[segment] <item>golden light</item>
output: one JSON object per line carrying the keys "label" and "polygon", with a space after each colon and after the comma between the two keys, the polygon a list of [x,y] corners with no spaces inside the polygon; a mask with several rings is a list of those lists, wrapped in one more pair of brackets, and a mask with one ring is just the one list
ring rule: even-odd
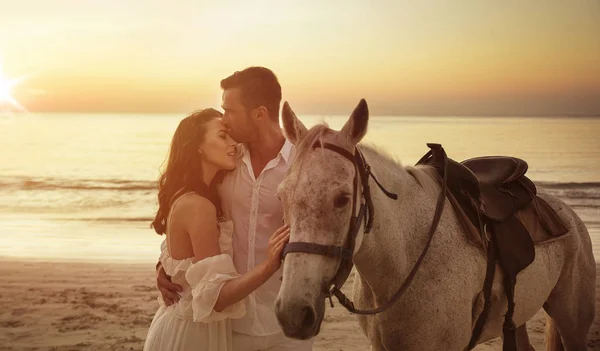
{"label": "golden light", "polygon": [[0,60],[0,105],[7,103],[11,105],[15,108],[23,111],[27,111],[21,104],[20,105],[12,95],[12,89],[26,78],[24,77],[15,78],[13,79],[9,79],[5,77],[3,71],[2,66]]}
{"label": "golden light", "polygon": [[0,101],[11,100],[12,98],[10,94],[11,94],[12,84],[6,81],[2,80],[0,82]]}

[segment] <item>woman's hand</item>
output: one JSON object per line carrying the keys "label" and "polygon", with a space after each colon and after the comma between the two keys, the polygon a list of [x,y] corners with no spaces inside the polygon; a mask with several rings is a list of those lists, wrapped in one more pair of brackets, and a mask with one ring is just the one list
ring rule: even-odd
{"label": "woman's hand", "polygon": [[271,237],[269,241],[269,245],[268,250],[269,256],[267,260],[267,267],[270,274],[273,274],[280,268],[282,259],[281,258],[282,251],[289,240],[290,229],[288,225],[284,225],[277,230]]}

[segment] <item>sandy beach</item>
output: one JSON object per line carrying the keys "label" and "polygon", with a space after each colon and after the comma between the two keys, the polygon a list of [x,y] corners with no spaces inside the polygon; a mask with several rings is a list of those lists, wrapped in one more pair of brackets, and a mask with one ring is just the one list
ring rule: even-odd
{"label": "sandy beach", "polygon": [[[157,306],[157,292],[153,285],[153,265],[129,264],[112,264],[43,262],[0,260],[0,269],[3,285],[0,289],[0,350],[50,350],[57,351],[80,350],[141,350],[147,330]],[[314,350],[368,350],[368,343],[359,328],[354,316],[345,311],[341,306],[332,309],[328,307],[321,333],[316,340]],[[532,343],[537,350],[543,350],[545,315],[541,310],[528,325]],[[600,350],[600,318],[597,318],[589,337],[589,350]],[[479,351],[501,350],[500,340],[494,340],[475,348]],[[596,315],[600,315],[600,301],[598,301]],[[596,289],[600,298],[600,283]],[[345,289],[351,289],[350,283]]]}

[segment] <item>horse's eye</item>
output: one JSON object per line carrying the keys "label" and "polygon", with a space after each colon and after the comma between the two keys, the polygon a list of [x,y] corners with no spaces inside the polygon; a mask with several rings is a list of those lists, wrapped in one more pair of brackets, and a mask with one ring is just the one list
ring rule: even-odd
{"label": "horse's eye", "polygon": [[340,208],[346,206],[348,203],[350,199],[348,194],[341,194],[336,197],[334,201],[334,205],[336,208]]}

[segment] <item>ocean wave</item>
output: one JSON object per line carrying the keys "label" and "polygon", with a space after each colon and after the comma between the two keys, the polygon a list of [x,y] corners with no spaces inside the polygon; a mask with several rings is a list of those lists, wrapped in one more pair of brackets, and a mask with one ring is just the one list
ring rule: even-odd
{"label": "ocean wave", "polygon": [[595,188],[600,189],[600,182],[555,182],[539,181],[535,181],[536,185],[546,188],[557,189],[576,189]]}
{"label": "ocean wave", "polygon": [[[32,191],[39,190],[102,190],[125,191],[148,191],[157,189],[157,181],[139,180],[111,179],[81,179],[59,178],[42,178],[20,177],[9,177],[7,178],[0,178],[0,190],[4,189]],[[535,181],[536,185],[543,188],[553,190],[589,190],[600,193],[600,182],[559,182]]]}
{"label": "ocean wave", "polygon": [[[80,221],[94,225],[98,223],[108,223],[112,225],[127,225],[149,227],[157,208],[156,181],[115,179],[80,179],[29,177],[0,177],[0,215],[5,214],[70,222]],[[597,212],[600,207],[600,182],[541,182],[537,181],[538,190],[543,190],[564,200],[567,205],[585,215],[587,219],[597,220]]]}
{"label": "ocean wave", "polygon": [[78,217],[72,218],[73,217],[67,218],[56,218],[63,221],[71,221],[94,222],[146,222],[151,223],[154,219],[154,217],[127,217],[86,217],[76,218]]}
{"label": "ocean wave", "polygon": [[157,189],[157,181],[132,180],[114,179],[71,179],[49,178],[38,178],[14,177],[10,178],[0,179],[0,190],[4,189],[9,190],[35,191],[40,190],[86,190],[130,191],[149,191]]}
{"label": "ocean wave", "polygon": [[558,182],[536,182],[538,189],[543,189],[554,195],[566,200],[568,199],[577,200],[600,200],[600,182],[585,182],[581,183],[571,182],[566,182],[562,183]]}

